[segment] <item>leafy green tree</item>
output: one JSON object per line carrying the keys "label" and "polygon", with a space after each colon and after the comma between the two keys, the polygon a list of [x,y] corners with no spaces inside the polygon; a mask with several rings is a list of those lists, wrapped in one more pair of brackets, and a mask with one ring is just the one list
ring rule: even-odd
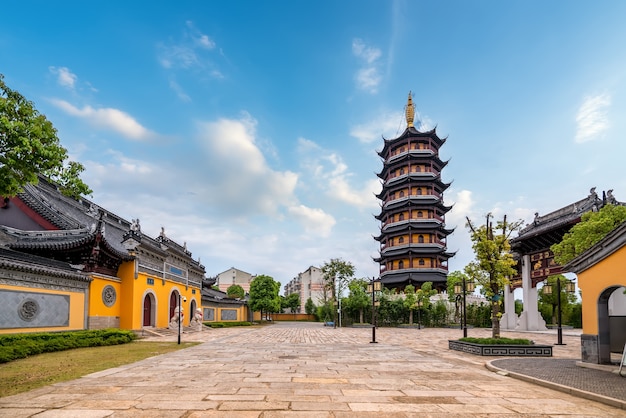
{"label": "leafy green tree", "polygon": [[36,110],[33,103],[24,98],[20,93],[9,88],[4,81],[4,76],[0,73],[0,196],[11,197],[21,192],[25,184],[37,184],[39,173],[59,185],[62,192],[67,195],[75,198],[81,195],[90,195],[93,191],[78,177],[84,169],[82,164],[68,160],[67,150],[61,146],[56,130],[48,119]]}
{"label": "leafy green tree", "polygon": [[464,278],[468,283],[469,278],[466,274],[462,272],[457,270],[452,272],[448,274],[447,281],[447,290],[448,300],[455,303],[455,308],[454,317],[456,322],[460,322],[460,308],[456,298],[455,289],[455,285],[462,284]]}
{"label": "leafy green tree", "polygon": [[[338,258],[324,263],[321,269],[322,274],[322,278],[324,282],[324,288],[330,292],[331,296],[331,302],[334,306],[337,302],[337,294],[342,295],[348,284],[352,279],[354,275],[354,267],[351,263]],[[333,321],[336,326],[337,314],[336,309],[333,309]]]}
{"label": "leafy green tree", "polygon": [[249,300],[248,304],[252,311],[260,311],[263,318],[263,312],[268,313],[278,312],[281,307],[281,300],[279,295],[280,283],[276,281],[271,277],[266,275],[259,275],[253,279],[250,285]]}
{"label": "leafy green tree", "polygon": [[416,302],[418,310],[422,312],[428,311],[431,305],[430,297],[434,295],[438,292],[433,289],[433,282],[423,282],[420,287],[415,293]]}
{"label": "leafy green tree", "polygon": [[291,313],[296,313],[297,311],[300,306],[300,295],[297,293],[290,293],[285,299],[285,307],[289,308],[291,311]]}
{"label": "leafy green tree", "polygon": [[[562,274],[549,276],[546,280],[547,284],[551,286],[551,293],[549,294],[545,293],[543,287],[539,293],[538,303],[540,312],[544,313],[549,310],[540,305],[548,305],[550,314],[548,318],[551,321],[545,321],[556,325],[557,308],[560,299],[562,314],[571,312],[571,304],[575,303],[577,299],[575,295],[567,292],[566,286],[568,279]],[[557,291],[557,281],[560,281],[560,295]],[[566,321],[562,321],[564,324]]]}
{"label": "leafy green tree", "polygon": [[588,212],[582,215],[581,221],[572,227],[564,236],[560,243],[552,245],[551,248],[554,254],[554,259],[558,264],[563,265],[572,260],[597,243],[615,228],[626,220],[626,207],[607,204],[596,212]]}
{"label": "leafy green tree", "polygon": [[509,241],[510,235],[521,227],[523,221],[518,221],[511,223],[507,222],[506,215],[494,227],[490,219],[492,215],[487,213],[485,226],[476,227],[467,217],[467,226],[471,233],[472,247],[475,253],[475,260],[469,263],[465,268],[465,272],[477,285],[481,286],[481,290],[490,302],[491,308],[492,338],[500,338],[500,302],[503,286],[509,283],[508,278],[516,272],[514,267],[516,263],[510,251],[510,245]]}
{"label": "leafy green tree", "polygon": [[405,308],[409,310],[409,325],[413,325],[413,313],[416,308],[417,310],[417,298],[414,286],[409,284],[405,287],[404,292],[405,297],[404,298],[404,304]]}
{"label": "leafy green tree", "polygon": [[314,303],[311,298],[308,298],[305,304],[305,310],[306,314],[311,315],[315,314],[316,312],[316,307]]}
{"label": "leafy green tree", "polygon": [[236,284],[232,284],[234,285],[229,286],[226,293],[229,298],[236,299],[244,299],[245,297],[245,291],[242,286]]}
{"label": "leafy green tree", "polygon": [[367,279],[357,279],[352,281],[348,284],[349,292],[349,296],[345,300],[345,307],[351,311],[358,312],[359,316],[359,323],[364,323],[364,311],[371,303],[371,297],[367,292],[367,286],[369,282]]}

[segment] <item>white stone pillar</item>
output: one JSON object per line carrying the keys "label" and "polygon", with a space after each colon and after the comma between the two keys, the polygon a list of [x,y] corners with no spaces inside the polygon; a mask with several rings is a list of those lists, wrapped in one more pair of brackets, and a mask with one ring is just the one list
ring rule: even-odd
{"label": "white stone pillar", "polygon": [[513,330],[516,328],[517,320],[517,315],[515,312],[515,307],[514,292],[511,290],[510,285],[506,284],[504,288],[504,313],[501,318],[500,323],[501,329],[506,330]]}
{"label": "white stone pillar", "polygon": [[532,286],[530,270],[531,264],[530,259],[530,255],[524,255],[522,259],[522,278],[523,300],[523,311],[519,318],[516,329],[522,331],[542,331],[547,330],[545,323],[538,311],[538,295],[537,288]]}

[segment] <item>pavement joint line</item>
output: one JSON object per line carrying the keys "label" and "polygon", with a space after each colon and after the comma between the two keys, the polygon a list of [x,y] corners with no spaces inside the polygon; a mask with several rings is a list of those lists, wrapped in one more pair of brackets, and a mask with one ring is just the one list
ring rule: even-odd
{"label": "pavement joint line", "polygon": [[559,391],[565,393],[578,396],[587,399],[599,402],[611,406],[626,410],[626,402],[621,400],[586,391],[537,378],[500,368],[491,363],[497,359],[485,362],[485,367],[489,370],[497,374],[510,377]]}

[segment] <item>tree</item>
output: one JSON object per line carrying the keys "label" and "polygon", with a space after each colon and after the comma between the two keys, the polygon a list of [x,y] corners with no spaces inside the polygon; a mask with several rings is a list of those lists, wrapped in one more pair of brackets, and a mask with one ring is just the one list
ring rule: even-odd
{"label": "tree", "polygon": [[316,307],[314,303],[311,298],[308,298],[306,303],[305,304],[305,310],[306,314],[311,315],[315,314],[316,312]]}
{"label": "tree", "polygon": [[423,282],[420,287],[415,293],[418,310],[422,311],[422,309],[427,309],[431,306],[430,297],[434,295],[438,292],[433,289],[433,282]]}
{"label": "tree", "polygon": [[[322,278],[324,282],[324,288],[330,291],[332,304],[337,303],[337,294],[342,295],[348,284],[352,279],[354,275],[354,266],[349,262],[339,259],[332,259],[328,262],[325,262],[321,269],[322,274]],[[337,313],[336,309],[333,309],[333,321],[336,327]]]}
{"label": "tree", "polygon": [[252,311],[260,311],[263,317],[263,312],[270,313],[279,311],[281,306],[279,294],[280,287],[280,283],[275,281],[272,277],[265,275],[259,275],[250,283],[249,302],[249,306]]}
{"label": "tree", "polygon": [[626,207],[608,204],[596,212],[588,212],[582,215],[581,221],[572,227],[563,237],[560,243],[552,245],[551,248],[554,254],[554,261],[563,266],[597,243],[615,228],[626,220]]}
{"label": "tree", "polygon": [[346,300],[347,308],[359,312],[359,323],[364,323],[364,311],[371,303],[371,298],[366,291],[368,283],[368,279],[358,279],[352,281],[348,284],[349,292],[349,296]]}
{"label": "tree", "polygon": [[300,306],[300,295],[297,293],[290,293],[285,299],[285,307],[289,308],[291,311],[291,313],[296,313],[296,312]]}
{"label": "tree", "polygon": [[455,308],[454,317],[456,322],[460,322],[460,310],[458,302],[456,298],[455,289],[455,285],[462,285],[464,278],[467,284],[469,277],[464,273],[458,270],[450,273],[447,278],[447,288],[448,300],[455,303]]}
{"label": "tree", "polygon": [[229,286],[226,293],[229,298],[238,299],[244,299],[245,297],[245,291],[242,286],[236,284],[232,284],[234,285]]}
{"label": "tree", "polygon": [[465,272],[476,284],[481,286],[481,291],[491,303],[492,338],[500,338],[500,300],[502,291],[505,285],[509,283],[508,278],[516,272],[514,267],[516,263],[510,251],[509,236],[521,227],[522,221],[508,223],[506,216],[494,226],[490,220],[492,216],[489,212],[486,216],[486,224],[476,228],[468,217],[467,226],[471,233],[472,247],[475,253],[475,260],[469,263],[465,268]]}
{"label": "tree", "polygon": [[60,186],[61,191],[66,195],[77,198],[81,195],[89,195],[93,192],[78,176],[85,170],[81,163],[68,161],[68,151],[61,146],[56,130],[48,119],[36,110],[33,103],[25,99],[20,93],[9,88],[4,81],[4,76],[0,73],[0,196],[11,197],[21,192],[26,184],[37,184],[39,174],[43,175]]}
{"label": "tree", "polygon": [[[545,293],[543,287],[539,295],[539,305],[546,305],[550,307],[550,323],[555,324],[556,320],[557,307],[560,299],[561,308],[561,312],[568,312],[571,308],[569,306],[577,300],[576,296],[567,292],[567,285],[568,279],[562,274],[549,276],[546,280],[546,284],[551,286],[551,293],[549,294]],[[557,281],[560,281],[560,296],[557,292]],[[541,306],[539,306],[539,311],[543,310]]]}
{"label": "tree", "polygon": [[417,299],[415,290],[414,286],[409,284],[410,285],[405,286],[404,293],[405,294],[404,301],[404,305],[409,311],[409,325],[413,325],[413,312],[417,307]]}

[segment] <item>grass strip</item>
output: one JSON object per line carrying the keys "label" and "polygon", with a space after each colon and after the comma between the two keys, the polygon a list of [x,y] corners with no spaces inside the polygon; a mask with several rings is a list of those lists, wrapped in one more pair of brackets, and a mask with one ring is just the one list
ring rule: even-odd
{"label": "grass strip", "polygon": [[99,371],[128,364],[151,357],[190,347],[199,343],[191,342],[184,342],[179,345],[175,342],[153,342],[135,341],[130,343],[118,345],[81,348],[64,351],[40,354],[17,360],[0,365],[0,398],[20,393],[52,384],[72,380]]}

